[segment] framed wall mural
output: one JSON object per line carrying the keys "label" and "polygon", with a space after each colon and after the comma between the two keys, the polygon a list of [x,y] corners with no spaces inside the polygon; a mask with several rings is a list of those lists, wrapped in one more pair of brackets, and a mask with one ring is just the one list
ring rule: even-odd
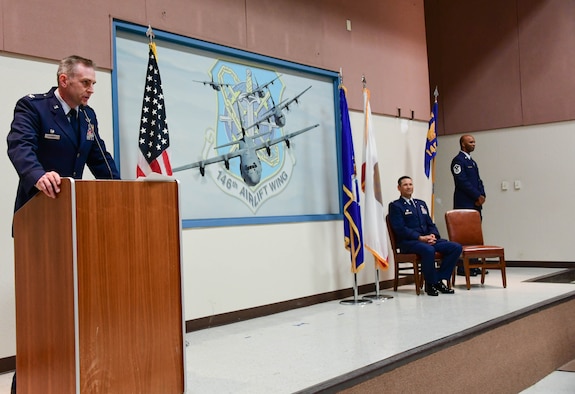
{"label": "framed wall mural", "polygon": [[[180,181],[183,227],[217,226],[341,219],[338,144],[337,73],[292,63],[154,30],[158,68],[161,78],[166,121],[169,132],[169,154],[174,177]],[[149,50],[145,27],[114,21],[114,56],[113,89],[115,154],[123,179],[135,179],[138,156],[138,142]]]}

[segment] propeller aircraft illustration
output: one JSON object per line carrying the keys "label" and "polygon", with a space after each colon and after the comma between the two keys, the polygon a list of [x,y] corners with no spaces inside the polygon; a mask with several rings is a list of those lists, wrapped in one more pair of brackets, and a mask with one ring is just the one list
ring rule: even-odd
{"label": "propeller aircraft illustration", "polygon": [[246,127],[246,130],[250,129],[253,127],[259,127],[260,124],[264,122],[271,122],[272,120],[276,127],[281,127],[285,126],[286,122],[285,113],[284,115],[283,110],[289,111],[289,108],[292,103],[299,103],[299,98],[312,87],[310,86],[291,99],[287,99],[276,105],[271,96],[269,97],[272,99],[273,107],[266,111],[263,115],[259,116],[259,120],[250,126]]}
{"label": "propeller aircraft illustration", "polygon": [[285,142],[287,148],[290,148],[290,139],[296,136],[319,126],[319,124],[313,125],[288,134],[261,142],[256,142],[256,140],[270,133],[247,135],[245,130],[242,126],[242,137],[238,140],[215,147],[214,149],[218,149],[231,146],[237,146],[237,149],[232,150],[228,153],[213,157],[193,163],[173,168],[173,172],[177,172],[193,168],[199,168],[201,176],[205,176],[205,166],[219,162],[224,162],[225,168],[229,170],[230,160],[236,157],[240,157],[240,173],[245,183],[249,186],[254,186],[260,182],[262,171],[262,165],[257,153],[260,149],[266,149],[266,153],[270,156],[271,152],[270,147],[281,142]]}
{"label": "propeller aircraft illustration", "polygon": [[213,81],[213,75],[211,81],[202,81],[194,80],[194,82],[203,83],[204,85],[208,85],[212,87],[213,89],[217,91],[221,91],[221,88],[225,86],[229,87],[234,85],[226,83],[220,83]]}
{"label": "propeller aircraft illustration", "polygon": [[257,80],[256,83],[256,87],[252,90],[248,92],[242,93],[239,97],[240,99],[253,97],[256,98],[262,99],[265,97],[266,93],[265,89],[266,89],[282,76],[281,75],[281,74],[276,77],[268,82],[262,85],[257,84]]}

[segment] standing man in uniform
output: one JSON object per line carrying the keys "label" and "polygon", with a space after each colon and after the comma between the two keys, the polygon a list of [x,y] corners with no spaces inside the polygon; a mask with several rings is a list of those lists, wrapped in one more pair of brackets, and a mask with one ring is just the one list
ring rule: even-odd
{"label": "standing man in uniform", "polygon": [[20,99],[16,104],[13,121],[7,138],[8,148],[8,155],[19,176],[19,181],[15,206],[15,212],[37,193],[42,192],[52,199],[56,197],[62,177],[81,179],[86,164],[97,179],[119,179],[120,175],[113,159],[106,149],[104,142],[99,135],[97,118],[93,109],[86,104],[93,93],[96,80],[94,63],[90,60],[77,56],[70,56],[60,61],[57,73],[57,85],[44,94],[31,94]]}
{"label": "standing man in uniform", "polygon": [[[91,60],[77,56],[70,56],[61,60],[57,72],[57,85],[44,94],[31,94],[22,98],[16,103],[13,120],[7,137],[8,155],[18,174],[19,181],[14,211],[19,209],[36,194],[40,192],[54,199],[60,191],[61,177],[81,178],[86,164],[97,179],[119,179],[120,175],[116,165],[99,134],[98,123],[94,110],[86,104],[94,91],[96,81],[95,66]],[[14,374],[11,393],[16,393],[16,374]]]}
{"label": "standing man in uniform", "polygon": [[[451,165],[451,171],[454,181],[455,186],[453,204],[453,209],[476,209],[481,215],[483,205],[486,199],[486,195],[483,183],[480,177],[477,164],[470,155],[475,149],[475,138],[471,135],[463,135],[460,139],[460,152],[453,159]],[[482,272],[479,268],[471,269],[471,276],[476,276]],[[459,266],[457,271],[458,275],[464,275],[463,267]]]}

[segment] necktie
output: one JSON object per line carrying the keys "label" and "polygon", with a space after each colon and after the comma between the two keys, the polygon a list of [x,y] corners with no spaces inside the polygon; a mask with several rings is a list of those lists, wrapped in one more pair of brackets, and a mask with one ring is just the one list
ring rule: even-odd
{"label": "necktie", "polygon": [[79,133],[80,135],[78,116],[77,117],[77,112],[73,107],[69,112],[68,114],[71,126],[74,131],[75,134],[79,141]]}

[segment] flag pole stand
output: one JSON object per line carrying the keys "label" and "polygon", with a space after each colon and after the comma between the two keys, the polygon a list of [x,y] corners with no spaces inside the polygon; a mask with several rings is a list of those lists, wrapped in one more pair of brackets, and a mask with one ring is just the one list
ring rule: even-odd
{"label": "flag pole stand", "polygon": [[387,295],[381,294],[380,295],[379,282],[380,284],[379,277],[379,269],[377,266],[375,269],[375,294],[370,294],[363,296],[363,299],[374,300],[382,300],[391,299],[395,297]]}
{"label": "flag pole stand", "polygon": [[354,292],[354,296],[353,299],[349,299],[343,300],[340,301],[340,304],[345,305],[364,305],[372,303],[372,301],[370,300],[362,299],[358,299],[357,273],[354,273],[354,284],[353,288]]}

